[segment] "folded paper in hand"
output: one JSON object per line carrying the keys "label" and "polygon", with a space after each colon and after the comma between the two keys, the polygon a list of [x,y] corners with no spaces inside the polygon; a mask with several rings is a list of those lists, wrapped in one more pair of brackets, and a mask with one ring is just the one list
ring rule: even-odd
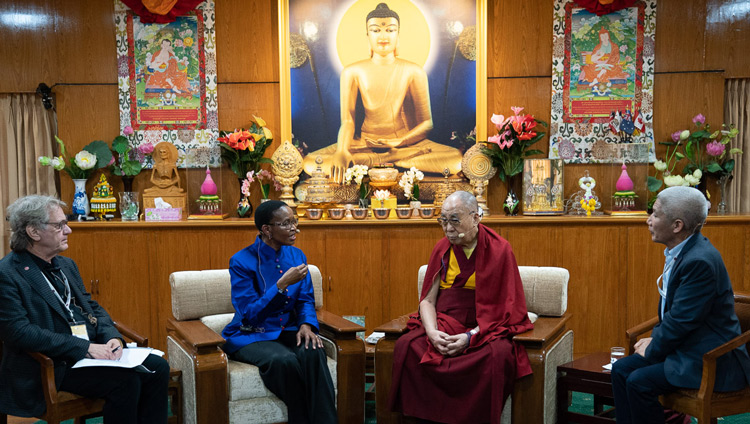
{"label": "folded paper in hand", "polygon": [[149,354],[153,354],[161,356],[165,354],[158,350],[150,348],[143,348],[137,347],[124,349],[121,358],[118,360],[92,359],[85,358],[77,362],[72,368],[93,367],[103,366],[108,367],[132,368],[142,372],[154,373],[142,365]]}

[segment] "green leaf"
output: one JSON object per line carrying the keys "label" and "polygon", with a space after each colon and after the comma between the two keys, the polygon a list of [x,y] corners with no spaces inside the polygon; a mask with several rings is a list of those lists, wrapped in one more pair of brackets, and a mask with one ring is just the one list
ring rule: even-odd
{"label": "green leaf", "polygon": [[715,173],[720,172],[722,171],[722,167],[717,163],[715,162],[713,162],[708,165],[707,170],[709,172]]}
{"label": "green leaf", "polygon": [[541,154],[545,153],[542,151],[537,149],[533,149],[531,150],[527,150],[524,154],[524,156],[528,156]]}
{"label": "green leaf", "polygon": [[675,152],[675,157],[678,159],[676,160],[681,160],[686,157],[685,156],[685,155],[679,152]]}
{"label": "green leaf", "polygon": [[731,174],[733,171],[735,167],[735,159],[731,159],[724,163],[723,168],[726,173]]}
{"label": "green leaf", "polygon": [[113,150],[119,154],[123,155],[129,151],[130,147],[127,138],[123,136],[118,136],[113,140],[112,145]]}
{"label": "green leaf", "polygon": [[729,154],[732,155],[738,154],[742,154],[744,152],[741,149],[737,148],[732,148],[729,150]]}
{"label": "green leaf", "polygon": [[129,176],[134,176],[140,173],[142,167],[139,161],[131,161],[129,160],[122,163],[122,174]]}
{"label": "green leaf", "polygon": [[676,142],[672,141],[665,142],[661,141],[663,142],[657,142],[661,145],[670,146],[676,146],[677,144]]}
{"label": "green leaf", "polygon": [[105,141],[97,140],[90,143],[82,149],[85,150],[92,154],[96,155],[97,162],[94,168],[95,169],[101,168],[107,166],[112,159],[112,153],[109,147]]}
{"label": "green leaf", "polygon": [[650,176],[648,176],[647,181],[647,185],[648,191],[652,192],[656,192],[660,190],[663,184],[663,181],[654,177]]}
{"label": "green leaf", "polygon": [[685,149],[685,153],[689,160],[693,161],[694,159],[694,144],[692,140],[686,144]]}

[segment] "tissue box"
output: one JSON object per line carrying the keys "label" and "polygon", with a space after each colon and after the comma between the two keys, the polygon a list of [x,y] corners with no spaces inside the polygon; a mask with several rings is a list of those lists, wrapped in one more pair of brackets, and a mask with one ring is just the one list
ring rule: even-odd
{"label": "tissue box", "polygon": [[145,208],[145,221],[180,221],[182,218],[182,208],[164,208],[160,209],[156,208]]}

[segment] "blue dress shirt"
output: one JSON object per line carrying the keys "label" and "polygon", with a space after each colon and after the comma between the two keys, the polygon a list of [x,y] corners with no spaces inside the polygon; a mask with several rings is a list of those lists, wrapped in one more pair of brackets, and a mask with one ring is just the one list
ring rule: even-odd
{"label": "blue dress shirt", "polygon": [[222,335],[227,341],[224,347],[225,352],[232,353],[251,343],[277,339],[282,331],[297,331],[302,324],[309,324],[317,334],[318,328],[313,287],[310,274],[298,283],[290,285],[284,293],[280,293],[276,283],[284,273],[292,267],[307,263],[307,259],[301,250],[293,246],[283,246],[277,251],[263,242],[259,235],[253,244],[239,251],[230,259],[231,293],[235,314],[231,322],[224,328]]}

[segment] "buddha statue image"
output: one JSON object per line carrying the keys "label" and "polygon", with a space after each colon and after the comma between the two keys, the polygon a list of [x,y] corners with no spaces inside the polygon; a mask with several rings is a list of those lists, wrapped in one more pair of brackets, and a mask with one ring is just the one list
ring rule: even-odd
{"label": "buddha statue image", "polygon": [[150,181],[155,185],[144,190],[144,194],[150,194],[162,196],[181,195],[185,192],[180,186],[181,182],[176,164],[178,157],[178,153],[176,147],[172,144],[168,142],[160,142],[154,147],[153,157],[154,163]]}
{"label": "buddha statue image", "polygon": [[427,137],[433,125],[427,74],[420,65],[398,57],[399,36],[402,23],[397,12],[393,10],[385,3],[381,3],[366,15],[365,27],[370,49],[370,58],[352,63],[343,68],[340,78],[341,123],[336,143],[308,154],[303,162],[304,171],[310,176],[316,169],[315,159],[319,156],[323,159],[322,168],[336,183],[342,183],[346,169],[353,164],[363,164],[371,168],[379,163],[392,163],[398,168],[407,169],[415,167],[425,173],[439,176],[446,167],[452,175],[460,171],[462,156],[458,149],[431,141]]}

